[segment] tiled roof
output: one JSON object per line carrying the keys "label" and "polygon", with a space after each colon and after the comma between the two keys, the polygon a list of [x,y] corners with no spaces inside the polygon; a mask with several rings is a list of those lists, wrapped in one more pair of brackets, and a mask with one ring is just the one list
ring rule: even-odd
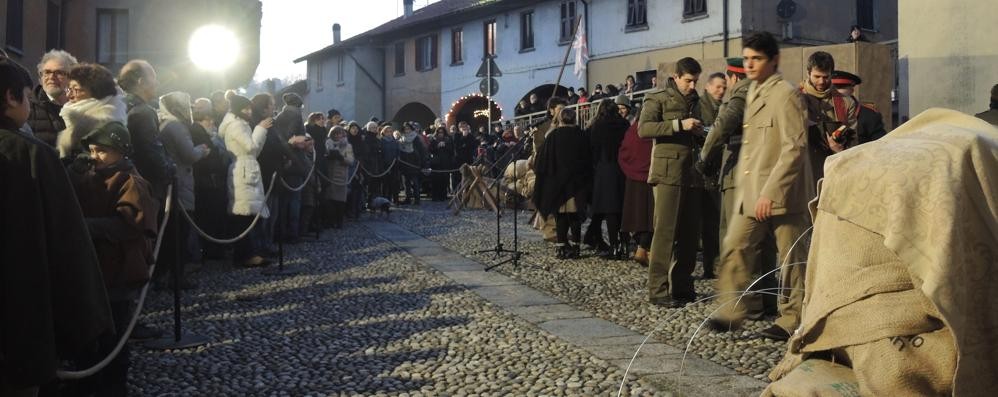
{"label": "tiled roof", "polygon": [[331,45],[297,59],[293,62],[297,63],[319,55],[337,50],[355,46],[361,43],[365,43],[385,35],[409,28],[416,28],[421,25],[436,22],[447,17],[451,17],[502,3],[525,3],[521,1],[501,0],[442,0],[414,11],[411,16],[401,16],[377,27],[336,44]]}

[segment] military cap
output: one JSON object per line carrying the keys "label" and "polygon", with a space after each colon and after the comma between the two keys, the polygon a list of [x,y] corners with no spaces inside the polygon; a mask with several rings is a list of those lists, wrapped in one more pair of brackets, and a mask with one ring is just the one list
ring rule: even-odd
{"label": "military cap", "polygon": [[832,72],[832,84],[836,86],[851,86],[858,85],[862,83],[862,81],[860,77],[854,74],[848,72],[836,70]]}
{"label": "military cap", "polygon": [[733,73],[745,74],[745,70],[743,64],[743,58],[739,57],[726,58],[727,70]]}

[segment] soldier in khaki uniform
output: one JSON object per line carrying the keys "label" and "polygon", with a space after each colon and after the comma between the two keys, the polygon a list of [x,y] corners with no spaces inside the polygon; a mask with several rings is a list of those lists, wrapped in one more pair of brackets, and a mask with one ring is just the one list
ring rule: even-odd
{"label": "soldier in khaki uniform", "polygon": [[[706,138],[700,157],[707,162],[714,162],[717,155],[721,152],[719,187],[721,195],[721,207],[718,239],[722,242],[721,251],[723,253],[723,241],[727,231],[727,226],[736,210],[735,203],[736,194],[734,169],[737,162],[743,136],[742,130],[746,99],[751,81],[746,78],[742,57],[727,59],[726,75],[728,87],[712,129]],[[775,313],[775,299],[770,295],[753,295],[746,296],[743,300],[748,308],[747,318],[758,319],[769,313]],[[771,239],[767,239],[759,254],[763,265],[759,269],[762,273],[771,270],[776,263],[775,250]],[[769,276],[755,285],[753,289],[775,288],[776,284],[773,277]]]}
{"label": "soldier in khaki uniform", "polygon": [[785,265],[780,272],[782,293],[778,301],[780,316],[774,325],[761,332],[762,336],[786,341],[799,324],[803,293],[804,267],[808,250],[807,239],[803,236],[810,224],[806,203],[813,197],[814,187],[809,165],[804,110],[799,91],[785,81],[777,71],[779,59],[779,47],[775,38],[767,32],[755,33],[744,41],[743,56],[747,78],[751,79],[744,118],[743,137],[736,169],[736,210],[731,219],[723,245],[722,264],[718,280],[718,301],[722,306],[708,324],[713,330],[724,331],[738,326],[745,316],[745,304],[734,300],[752,283],[752,275],[760,266],[758,251],[767,237],[773,236],[781,265]]}
{"label": "soldier in khaki uniform", "polygon": [[655,202],[653,239],[649,267],[649,301],[653,304],[666,307],[680,307],[695,300],[692,273],[695,266],[701,197],[703,183],[695,169],[692,150],[695,139],[703,134],[698,97],[695,86],[702,69],[698,62],[691,58],[683,58],[677,62],[675,73],[662,88],[648,93],[645,97],[639,121],[638,135],[643,138],[655,138],[648,178],[648,183],[652,185]]}
{"label": "soldier in khaki uniform", "polygon": [[[702,258],[703,272],[701,276],[705,279],[716,279],[715,270],[720,253],[719,249],[720,241],[718,235],[721,207],[721,195],[718,184],[720,167],[718,162],[713,162],[702,162],[701,173],[704,179],[704,187],[701,193],[703,199],[701,207],[700,232],[699,242],[703,253]],[[700,108],[705,131],[714,125],[727,87],[727,80],[723,73],[714,73],[707,78],[707,83],[703,93],[700,97]],[[693,154],[699,157],[699,152]]]}

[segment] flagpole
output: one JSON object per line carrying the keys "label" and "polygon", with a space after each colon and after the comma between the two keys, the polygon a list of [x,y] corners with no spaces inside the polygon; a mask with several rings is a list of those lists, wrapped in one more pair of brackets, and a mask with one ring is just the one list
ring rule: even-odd
{"label": "flagpole", "polygon": [[551,97],[557,96],[557,90],[559,86],[570,54],[572,49],[573,49],[575,40],[579,27],[584,19],[581,16],[578,23],[575,26],[572,33],[573,41],[569,44],[567,49],[555,84],[553,90]]}

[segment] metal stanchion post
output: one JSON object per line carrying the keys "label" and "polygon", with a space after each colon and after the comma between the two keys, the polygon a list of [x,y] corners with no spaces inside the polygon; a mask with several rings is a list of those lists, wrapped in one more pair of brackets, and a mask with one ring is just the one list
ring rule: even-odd
{"label": "metal stanchion post", "polygon": [[[284,266],[284,238],[283,227],[281,224],[282,219],[280,217],[280,207],[275,211],[278,215],[277,221],[275,226],[277,230],[276,232],[278,244],[278,267],[270,269],[265,269],[260,272],[264,275],[273,276],[287,276],[298,275],[297,271],[289,269]],[[284,178],[279,172],[276,178]],[[287,189],[283,184],[282,183],[282,188]]]}
{"label": "metal stanchion post", "polygon": [[[172,217],[168,222],[172,222],[171,236],[175,239],[173,261],[171,270],[173,283],[173,333],[172,337],[166,337],[148,342],[145,347],[156,350],[172,350],[193,348],[207,344],[210,340],[201,336],[190,334],[184,335],[182,331],[180,288],[182,277],[181,263],[182,259],[182,245],[183,237],[181,233],[180,223],[185,221],[181,215]],[[177,211],[182,211],[178,202],[178,194],[173,193],[171,206]],[[174,186],[179,186],[175,179]]]}

